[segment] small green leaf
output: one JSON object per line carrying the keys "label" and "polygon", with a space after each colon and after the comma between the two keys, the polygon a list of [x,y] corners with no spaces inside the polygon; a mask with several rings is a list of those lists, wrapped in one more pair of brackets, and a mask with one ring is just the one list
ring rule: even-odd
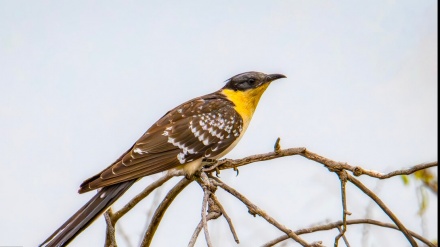
{"label": "small green leaf", "polygon": [[420,170],[415,172],[414,174],[415,178],[424,182],[428,183],[434,179],[434,174],[432,174],[429,170],[425,169],[426,170]]}
{"label": "small green leaf", "polygon": [[400,176],[404,184],[405,185],[409,185],[409,183],[410,181],[408,176],[406,175],[402,175]]}

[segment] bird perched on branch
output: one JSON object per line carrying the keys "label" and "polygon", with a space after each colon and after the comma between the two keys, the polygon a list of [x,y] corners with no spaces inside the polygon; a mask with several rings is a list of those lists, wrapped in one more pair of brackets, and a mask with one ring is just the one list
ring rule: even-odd
{"label": "bird perched on branch", "polygon": [[80,185],[79,194],[98,189],[98,193],[40,245],[49,247],[66,245],[99,216],[103,213],[138,180],[143,177],[172,169],[182,169],[187,176],[191,176],[202,167],[202,160],[207,159],[217,159],[228,153],[240,140],[248,126],[261,96],[272,81],[286,77],[281,74],[266,74],[258,72],[246,72],[235,76],[229,79],[224,87],[213,93],[192,99],[176,107],[168,112],[148,129],[133,146],[111,165],[96,175],[86,180]]}

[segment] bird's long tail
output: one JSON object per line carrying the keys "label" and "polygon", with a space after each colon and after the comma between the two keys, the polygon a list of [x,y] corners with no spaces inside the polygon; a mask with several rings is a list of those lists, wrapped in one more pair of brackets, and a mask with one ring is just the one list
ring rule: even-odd
{"label": "bird's long tail", "polygon": [[77,236],[82,231],[109,208],[112,204],[130,188],[137,180],[136,179],[102,188],[95,196],[80,209],[49,237],[39,246],[56,247],[65,246]]}

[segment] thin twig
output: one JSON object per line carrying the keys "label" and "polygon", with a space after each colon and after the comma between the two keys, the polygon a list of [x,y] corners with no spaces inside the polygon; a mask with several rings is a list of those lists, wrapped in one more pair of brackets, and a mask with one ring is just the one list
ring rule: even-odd
{"label": "thin twig", "polygon": [[279,229],[288,235],[297,242],[301,244],[303,246],[311,246],[313,245],[309,244],[304,240],[299,237],[294,232],[278,222],[262,210],[257,206],[251,202],[245,197],[237,191],[231,187],[227,185],[218,179],[213,177],[212,180],[215,185],[219,186],[226,191],[241,201],[248,207],[249,211],[250,214],[254,216],[258,214],[260,216],[265,219],[265,220]]}
{"label": "thin twig", "polygon": [[106,228],[106,235],[105,246],[112,247],[117,247],[115,234],[116,234],[114,225],[111,219],[112,210],[110,207],[104,214],[105,219],[107,227]]}
{"label": "thin twig", "polygon": [[[203,227],[203,220],[201,219],[199,223],[194,231],[194,232],[191,238],[189,244],[188,242],[188,247],[192,247],[195,245],[197,238],[200,233],[200,232]],[[206,220],[208,221],[212,219],[216,219],[221,216],[221,213],[217,212],[211,212],[207,215]]]}
{"label": "thin twig", "polygon": [[306,150],[305,148],[301,147],[299,148],[291,148],[283,150],[279,150],[279,152],[271,152],[263,154],[252,155],[241,159],[237,159],[233,160],[231,159],[227,159],[219,160],[218,162],[203,169],[203,171],[208,172],[215,170],[217,168],[220,170],[235,168],[246,165],[252,163],[269,160],[275,159],[280,157],[296,155],[300,154]]}
{"label": "thin twig", "polygon": [[137,195],[132,199],[123,207],[118,211],[113,214],[111,218],[112,218],[113,225],[114,224],[123,216],[142,200],[146,197],[153,191],[157,188],[161,186],[170,179],[175,176],[183,175],[183,172],[179,171],[170,171],[172,172],[168,172],[163,176],[146,187],[142,192]]}
{"label": "thin twig", "polygon": [[411,244],[414,247],[414,246],[418,246],[417,244],[403,224],[400,221],[394,214],[382,201],[379,197],[378,197],[370,190],[359,181],[352,176],[348,174],[347,173],[347,177],[348,181],[349,181],[355,185],[372,199],[376,202],[381,209],[386,213],[397,226],[405,236]]}
{"label": "thin twig", "polygon": [[352,166],[347,163],[333,161],[310,151],[303,147],[299,147],[297,148],[290,148],[262,154],[253,155],[240,159],[223,159],[211,165],[206,166],[202,171],[208,172],[216,170],[223,170],[243,166],[252,163],[274,159],[287,156],[300,155],[308,159],[315,161],[324,165],[328,168],[334,170],[347,170],[352,172],[355,176],[366,175],[380,179],[384,179],[400,175],[408,175],[413,173],[416,171],[426,169],[431,167],[438,166],[438,161],[426,163],[413,166],[407,169],[403,169],[384,174],[373,170],[369,170],[358,166]]}
{"label": "thin twig", "polygon": [[398,170],[385,174],[372,170],[368,170],[363,168],[359,166],[352,166],[347,163],[339,162],[334,161],[307,150],[304,150],[300,155],[309,159],[315,161],[324,165],[332,171],[343,170],[347,170],[352,172],[355,176],[366,175],[377,178],[382,179],[386,179],[394,176],[403,175],[408,175],[420,170],[426,169],[431,167],[438,166],[438,162],[433,162],[421,164],[412,167],[407,169]]}
{"label": "thin twig", "polygon": [[[348,239],[347,239],[345,234],[341,234],[341,235],[343,239],[346,246],[349,247],[350,247],[350,243],[349,245]],[[338,229],[340,233],[342,233],[343,230],[342,230],[341,226],[338,226],[337,229]],[[343,225],[347,226],[346,225],[346,221],[342,223],[344,224]]]}
{"label": "thin twig", "polygon": [[[203,170],[207,172],[218,171],[231,168],[237,169],[237,167],[260,161],[264,161],[286,156],[300,155],[314,161],[322,164],[332,172],[350,171],[356,176],[365,175],[380,179],[384,179],[400,175],[408,175],[420,170],[431,167],[438,166],[438,162],[432,162],[418,165],[405,169],[393,171],[389,173],[382,173],[357,166],[352,166],[346,163],[334,161],[309,151],[301,147],[281,150],[278,139],[273,152],[249,156],[243,159],[231,160],[222,160],[215,163],[206,165]],[[147,196],[155,189],[162,185],[171,178],[183,174],[182,172],[175,171],[168,173],[150,185],[128,203],[120,210],[113,214],[110,210],[106,215],[108,224],[108,229],[107,234],[110,234],[118,219],[122,217],[138,203]],[[234,194],[236,191],[228,186],[232,190],[228,191],[225,187],[221,187],[242,201],[248,208],[250,213],[254,215],[258,214],[272,224],[284,232],[291,238],[303,245],[308,245],[305,241],[298,237],[294,232],[277,222],[240,194]],[[142,244],[149,244],[166,209],[174,198],[187,184],[181,188],[173,187],[175,195],[170,192],[167,194],[173,196],[170,202],[166,197],[162,202],[157,209],[154,216],[156,224],[152,221],[143,238]],[[413,246],[417,246],[417,244],[405,228],[379,198],[373,194],[369,194],[363,191],[368,195],[383,209],[396,224]],[[364,189],[369,190],[353,177],[347,174],[350,181],[362,190]],[[236,241],[238,240],[229,219],[223,209],[220,213],[224,215],[227,220]],[[345,217],[348,212],[343,204],[344,209],[343,222],[347,222]],[[343,236],[346,229],[346,223],[341,229],[340,235]],[[359,187],[357,182],[364,187]],[[379,200],[379,204],[375,199]],[[208,208],[208,216],[210,212]],[[319,243],[311,243],[317,245]],[[216,204],[221,205],[217,202]]]}
{"label": "thin twig", "polygon": [[[221,216],[221,212],[215,203],[210,196],[214,196],[214,192],[216,191],[216,187],[211,184],[207,175],[205,172],[201,172],[199,177],[196,180],[203,190],[204,194],[203,201],[202,200],[201,220],[194,232],[189,242],[188,246],[193,246],[195,243],[200,232],[203,227],[204,230],[205,238],[208,246],[212,246],[212,243],[210,239],[208,230],[207,221],[212,219],[216,219]],[[206,205],[210,205],[208,209],[206,209]]]}
{"label": "thin twig", "polygon": [[[144,227],[142,228],[144,233],[145,232],[146,232],[150,223],[155,210],[157,208],[161,201],[160,202],[161,196],[161,191],[165,188],[163,187],[159,187],[154,191],[153,198],[151,204],[148,208],[147,212],[145,214],[146,218]],[[138,244],[139,243],[142,241],[142,236],[139,236]]]}
{"label": "thin twig", "polygon": [[[295,231],[296,234],[299,235],[322,231],[330,230],[342,225],[344,223],[341,221],[337,221],[335,222],[326,224],[302,229]],[[396,225],[375,220],[369,219],[355,219],[353,220],[347,220],[346,225],[365,224],[369,224],[401,231]],[[289,236],[283,235],[264,244],[262,247],[269,247],[279,243],[290,238]],[[428,240],[422,236],[414,232],[410,231],[409,232],[411,235],[430,247],[437,247]]]}
{"label": "thin twig", "polygon": [[[204,196],[203,205],[205,205],[208,203],[209,207],[207,211],[202,205],[202,218],[199,224],[196,228],[192,236],[188,246],[194,245],[199,233],[202,228],[207,229],[207,225],[204,221],[204,214],[208,213],[206,217],[206,222],[212,219],[216,219],[220,216],[223,215],[227,221],[236,243],[239,243],[238,237],[236,233],[231,220],[227,214],[225,210],[214,193],[216,192],[217,186],[213,185],[206,174],[207,173],[201,172],[200,179],[196,179],[196,180],[202,188],[204,192]],[[211,242],[207,240],[208,243]],[[209,190],[209,194],[207,193]],[[206,231],[205,236],[206,238]]]}
{"label": "thin twig", "polygon": [[347,173],[344,171],[339,171],[341,172],[337,172],[341,185],[341,196],[343,212],[342,217],[344,218],[342,219],[343,223],[342,228],[341,228],[339,233],[335,238],[334,246],[336,247],[338,246],[338,242],[341,237],[345,237],[343,238],[347,245],[347,240],[345,239],[346,225],[347,215],[348,215],[352,214],[347,210],[346,197],[346,191]]}
{"label": "thin twig", "polygon": [[177,196],[186,186],[190,184],[193,180],[190,180],[185,177],[182,179],[169,191],[156,210],[150,222],[150,224],[145,234],[141,243],[141,246],[145,247],[150,245],[153,237],[165,212],[169,206]]}
{"label": "thin twig", "polygon": [[376,177],[382,179],[386,179],[394,176],[405,175],[409,175],[417,171],[426,169],[431,167],[438,166],[438,162],[437,161],[435,162],[424,163],[417,165],[413,166],[407,169],[403,169],[394,171],[386,174],[381,174],[381,173],[374,175],[376,174],[369,174],[369,170],[365,170],[359,167],[358,168],[362,169],[363,174],[370,175],[368,176]]}
{"label": "thin twig", "polygon": [[279,153],[280,149],[281,151],[280,140],[281,140],[280,137],[278,137],[274,145],[274,151],[275,153]]}
{"label": "thin twig", "polygon": [[204,232],[206,242],[208,247],[212,247],[212,243],[210,237],[207,223],[207,219],[206,217],[208,213],[209,213],[211,209],[212,203],[209,203],[209,209],[207,210],[208,201],[211,195],[215,192],[216,188],[215,186],[212,186],[206,173],[204,172],[200,172],[200,175],[196,180],[201,187],[204,193],[202,204],[201,214],[202,224]]}
{"label": "thin twig", "polygon": [[202,219],[202,223],[204,231],[205,239],[208,247],[212,247],[212,243],[210,238],[207,224],[207,220],[206,216],[207,212],[206,207],[208,203],[208,199],[211,193],[209,189],[208,189],[206,185],[204,185],[202,186],[204,193],[201,214]]}
{"label": "thin twig", "polygon": [[[370,232],[369,230],[371,226],[369,224],[365,224],[361,227],[363,227],[362,234],[362,238],[361,242],[363,247],[365,247],[369,246],[368,243]],[[370,219],[368,218],[372,218],[372,215],[373,207],[375,204],[373,200],[370,200],[365,210],[365,218]],[[376,193],[374,194],[379,194],[379,193],[382,188],[383,182],[377,179],[375,188],[372,190]]]}
{"label": "thin twig", "polygon": [[231,232],[233,236],[236,243],[239,244],[240,242],[237,234],[234,227],[231,219],[226,212],[224,208],[218,199],[215,195],[216,194],[212,194],[211,197],[220,210],[222,214],[225,218],[229,226]]}

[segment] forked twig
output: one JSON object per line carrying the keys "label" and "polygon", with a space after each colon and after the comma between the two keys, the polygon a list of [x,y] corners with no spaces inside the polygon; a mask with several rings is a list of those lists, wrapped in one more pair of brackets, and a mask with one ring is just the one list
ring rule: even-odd
{"label": "forked twig", "polygon": [[[331,222],[327,224],[301,229],[294,232],[298,235],[301,235],[320,231],[324,231],[331,230],[338,227],[342,226],[343,222],[341,221]],[[376,220],[368,219],[356,219],[352,220],[347,220],[346,224],[348,225],[363,224],[367,224],[374,225],[386,228],[388,228],[400,231],[400,230],[396,225],[388,223],[381,222]],[[264,244],[262,247],[269,247],[279,243],[290,238],[289,236],[283,235]],[[430,247],[437,247],[428,240],[422,236],[414,232],[410,231],[408,232],[415,238],[416,238],[425,244]]]}
{"label": "forked twig", "polygon": [[222,205],[219,201],[215,194],[212,194],[211,197],[216,205],[217,205],[222,214],[225,218],[229,226],[231,232],[233,236],[236,243],[239,244],[240,242],[237,234],[234,227],[231,219],[226,212]]}
{"label": "forked twig", "polygon": [[[200,232],[203,227],[203,221],[202,218],[194,231],[193,235],[192,236],[189,243],[188,242],[188,247],[192,247],[195,245],[197,238],[200,233]],[[214,219],[216,219],[222,215],[218,212],[210,212],[212,213],[208,213],[207,217],[206,215],[206,220],[208,221]]]}
{"label": "forked twig", "polygon": [[212,243],[209,234],[207,222],[207,218],[206,216],[207,212],[206,208],[208,203],[208,198],[209,198],[211,193],[207,186],[202,186],[204,193],[203,201],[202,206],[201,215],[202,219],[202,223],[204,231],[205,239],[208,247],[212,247]]}
{"label": "forked twig", "polygon": [[[382,173],[357,166],[352,166],[346,163],[334,161],[309,151],[304,148],[293,148],[281,150],[278,138],[273,152],[249,156],[243,159],[231,160],[222,160],[211,164],[207,164],[203,170],[208,173],[241,166],[260,161],[264,161],[286,156],[299,155],[311,160],[322,164],[329,170],[338,174],[341,184],[341,188],[343,215],[342,221],[327,225],[305,229],[309,232],[323,230],[327,227],[335,228],[339,228],[339,234],[335,239],[335,247],[338,243],[338,240],[342,237],[348,247],[349,244],[344,234],[349,224],[372,224],[395,229],[399,229],[413,246],[418,246],[413,237],[415,237],[429,246],[435,246],[422,237],[412,232],[408,231],[398,219],[385,205],[379,198],[359,181],[345,171],[349,171],[356,176],[365,175],[380,179],[384,179],[400,175],[407,175],[431,167],[437,166],[438,162],[432,162],[418,165],[405,169],[393,171],[389,173]],[[202,176],[201,184],[204,189],[204,196],[202,208],[202,218],[191,239],[189,246],[193,246],[202,227],[203,228],[208,246],[212,246],[209,236],[207,221],[218,218],[219,216],[224,215],[227,221],[236,242],[239,242],[231,220],[218,200],[215,196],[215,188],[219,186],[237,198],[247,206],[250,214],[262,216],[266,221],[285,233],[286,235],[279,238],[292,238],[303,246],[320,246],[320,242],[314,242],[310,244],[305,241],[297,235],[305,233],[300,230],[295,232],[282,225],[234,189],[225,184],[215,177],[207,178],[206,174],[202,173],[205,177]],[[347,220],[346,216],[350,214],[347,210],[345,187],[347,180],[354,184],[377,203],[387,215],[393,220],[396,225],[388,224],[370,220],[363,220],[353,221]],[[110,209],[105,215],[107,224],[107,233],[106,244],[116,246],[114,224],[138,203],[147,196],[155,189],[162,185],[171,178],[175,176],[184,175],[181,171],[173,171],[168,173],[151,184],[122,208],[113,214]],[[156,230],[165,212],[174,199],[192,180],[184,178],[171,189],[155,211],[147,230],[142,241],[141,246],[149,246]],[[267,243],[270,244],[274,243],[275,240]]]}
{"label": "forked twig", "polygon": [[145,247],[150,246],[153,237],[165,212],[169,206],[177,196],[186,186],[190,184],[193,180],[190,180],[185,177],[179,181],[167,194],[158,207],[153,215],[152,220],[151,218],[150,224],[142,240],[141,245],[141,246]]}
{"label": "forked twig", "polygon": [[347,228],[346,225],[347,215],[351,215],[351,213],[347,210],[346,195],[346,191],[347,173],[344,171],[338,171],[337,174],[339,178],[341,185],[341,198],[342,202],[343,214],[342,213],[343,220],[342,218],[343,223],[342,227],[339,228],[339,233],[335,238],[334,246],[336,247],[338,246],[338,242],[341,237],[344,237],[344,240],[347,246],[348,247],[349,247],[348,242],[344,234],[345,234]]}
{"label": "forked twig", "polygon": [[405,236],[411,244],[414,247],[414,246],[418,246],[417,244],[411,235],[405,227],[400,221],[394,214],[382,201],[379,197],[378,197],[370,190],[359,181],[352,176],[347,174],[347,177],[348,181],[349,181],[355,185],[367,195],[376,202],[376,203],[391,219],[397,226]]}
{"label": "forked twig", "polygon": [[279,223],[273,218],[266,213],[257,206],[251,202],[237,191],[231,187],[222,182],[218,179],[213,177],[211,180],[216,185],[220,187],[241,201],[248,207],[249,211],[250,214],[254,216],[257,215],[261,216],[263,218],[268,222],[276,227],[280,230],[287,234],[290,237],[303,246],[313,246],[304,240],[299,237],[291,230]]}
{"label": "forked twig", "polygon": [[142,200],[146,197],[153,191],[157,188],[161,186],[170,179],[176,176],[180,176],[184,173],[180,171],[173,171],[167,173],[163,176],[146,187],[142,192],[137,195],[132,199],[123,207],[112,215],[112,222],[115,222],[114,223],[122,217]]}
{"label": "forked twig", "polygon": [[117,247],[116,238],[116,234],[114,224],[112,223],[111,216],[112,211],[110,207],[104,214],[105,219],[107,227],[106,230],[106,235],[105,246],[112,247]]}

